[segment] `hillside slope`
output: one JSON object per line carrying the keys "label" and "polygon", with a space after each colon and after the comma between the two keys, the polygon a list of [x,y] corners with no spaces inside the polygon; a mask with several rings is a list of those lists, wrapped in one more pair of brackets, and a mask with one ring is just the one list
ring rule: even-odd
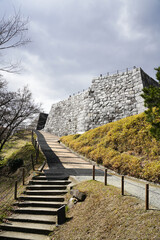
{"label": "hillside slope", "polygon": [[80,134],[72,135],[61,137],[61,141],[73,150],[98,163],[121,174],[128,175],[144,179],[155,182],[160,183],[160,142],[156,141],[151,135],[149,130],[151,125],[147,122],[146,122],[144,113],[141,114],[125,118],[115,122],[109,123],[105,125],[88,131],[81,135]]}
{"label": "hillside slope", "polygon": [[53,234],[52,240],[118,240],[122,240],[126,239],[131,240],[150,240],[154,239],[156,240],[160,239],[160,212],[157,210],[152,210],[148,211],[144,210],[144,202],[140,200],[130,196],[121,196],[120,190],[114,187],[110,186],[104,186],[104,184],[96,181],[89,181],[78,184],[74,189],[78,189],[83,192],[86,192],[87,196],[84,202],[78,202],[67,214],[67,222],[64,224],[56,228]]}

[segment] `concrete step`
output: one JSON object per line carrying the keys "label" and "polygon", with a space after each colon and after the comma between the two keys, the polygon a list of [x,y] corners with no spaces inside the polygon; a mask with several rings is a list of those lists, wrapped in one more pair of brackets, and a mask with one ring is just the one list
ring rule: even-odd
{"label": "concrete step", "polygon": [[57,213],[58,208],[52,208],[42,207],[44,208],[40,207],[20,207],[22,208],[18,208],[13,210],[15,214],[16,213],[30,214],[45,215],[56,215]]}
{"label": "concrete step", "polygon": [[21,232],[5,231],[1,232],[0,233],[0,239],[3,240],[10,240],[8,239],[13,240],[50,240],[50,237],[44,235],[38,234],[25,233]]}
{"label": "concrete step", "polygon": [[57,220],[57,216],[51,215],[41,215],[25,214],[13,214],[5,219],[8,221],[8,220],[11,221],[22,222],[39,223],[52,224],[56,224]]}
{"label": "concrete step", "polygon": [[65,195],[67,192],[67,190],[28,190],[24,191],[24,194],[29,195],[43,195],[47,196],[50,195],[48,196],[55,195]]}
{"label": "concrete step", "polygon": [[52,196],[47,195],[49,196],[41,195],[32,195],[26,194],[28,195],[21,195],[18,199],[18,200],[23,201],[40,201],[55,202],[64,202],[64,197],[60,195],[61,196],[56,196],[56,195],[54,196],[50,195]]}
{"label": "concrete step", "polygon": [[24,223],[13,221],[15,222],[10,221],[9,222],[1,224],[0,227],[0,229],[7,231],[23,232],[26,233],[33,233],[47,235],[55,228],[55,225],[48,224],[34,223],[25,223],[24,225]]}
{"label": "concrete step", "polygon": [[33,180],[68,180],[68,176],[64,175],[59,176],[57,175],[58,176],[46,175],[48,176],[44,175],[45,176],[41,175],[43,176],[35,176],[34,175]]}
{"label": "concrete step", "polygon": [[31,180],[30,182],[29,180],[29,185],[49,185],[47,184],[52,185],[67,185],[71,183],[71,181],[65,180]]}
{"label": "concrete step", "polygon": [[51,185],[47,184],[49,185],[30,185],[26,186],[27,191],[28,189],[31,190],[65,190],[66,189],[66,185]]}
{"label": "concrete step", "polygon": [[50,202],[44,201],[46,202],[38,201],[26,201],[22,202],[17,202],[13,204],[19,207],[30,207],[28,206],[35,207],[40,207],[55,208],[59,208],[63,205],[66,205],[66,202]]}

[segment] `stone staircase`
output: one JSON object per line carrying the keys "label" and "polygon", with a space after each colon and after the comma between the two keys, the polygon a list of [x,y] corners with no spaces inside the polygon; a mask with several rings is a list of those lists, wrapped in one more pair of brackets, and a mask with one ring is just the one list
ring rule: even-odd
{"label": "stone staircase", "polygon": [[65,205],[64,196],[67,192],[67,186],[70,182],[69,180],[61,176],[59,177],[52,174],[47,175],[41,172],[39,175],[33,177],[32,179],[26,187],[26,189],[22,195],[18,198],[18,202],[15,203],[15,208],[12,215],[6,218],[4,223],[0,224],[0,239],[39,240],[48,240],[50,239],[48,235],[53,231],[57,222],[57,211],[61,206]]}

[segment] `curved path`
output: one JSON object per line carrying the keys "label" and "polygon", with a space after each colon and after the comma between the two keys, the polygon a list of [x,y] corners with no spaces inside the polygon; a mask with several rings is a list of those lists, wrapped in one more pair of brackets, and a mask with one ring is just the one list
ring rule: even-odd
{"label": "curved path", "polygon": [[[69,176],[73,179],[78,182],[78,181],[91,180],[92,178],[92,172],[93,166],[92,162],[87,161],[80,157],[58,142],[59,137],[53,135],[42,131],[35,131],[38,137],[38,141],[42,150],[46,156],[48,165],[45,169],[46,174],[49,173],[54,173],[56,177],[56,175],[61,175],[63,179]],[[125,188],[126,194],[128,193],[141,199],[145,201],[145,187],[146,181],[135,179],[136,178],[125,177]],[[160,209],[160,185],[150,184],[149,191],[150,203],[152,206]],[[121,176],[116,174],[111,171],[108,171],[107,178],[107,184],[115,186],[119,188],[121,187]],[[96,170],[95,173],[96,177],[95,179],[99,181],[104,182],[104,168],[96,166]]]}

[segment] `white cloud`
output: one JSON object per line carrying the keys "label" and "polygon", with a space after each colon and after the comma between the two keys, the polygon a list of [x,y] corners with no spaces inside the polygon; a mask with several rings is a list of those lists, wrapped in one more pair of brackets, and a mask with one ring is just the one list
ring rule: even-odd
{"label": "white cloud", "polygon": [[127,68],[135,65],[140,66],[149,74],[154,75],[154,67],[158,66],[160,62],[159,48],[160,30],[160,17],[159,13],[160,1],[156,0],[83,0],[46,0],[45,2],[41,0],[28,1],[18,0],[0,0],[0,8],[4,10],[8,15],[13,14],[13,6],[17,9],[21,8],[21,12],[24,17],[29,17],[30,21],[28,34],[33,41],[25,47],[8,51],[6,57],[18,59],[21,59],[24,70],[20,75],[6,75],[10,88],[15,89],[24,85],[28,84],[36,100],[44,103],[46,111],[49,111],[49,105],[58,100],[67,98],[70,95],[90,86],[92,77],[109,72]]}

